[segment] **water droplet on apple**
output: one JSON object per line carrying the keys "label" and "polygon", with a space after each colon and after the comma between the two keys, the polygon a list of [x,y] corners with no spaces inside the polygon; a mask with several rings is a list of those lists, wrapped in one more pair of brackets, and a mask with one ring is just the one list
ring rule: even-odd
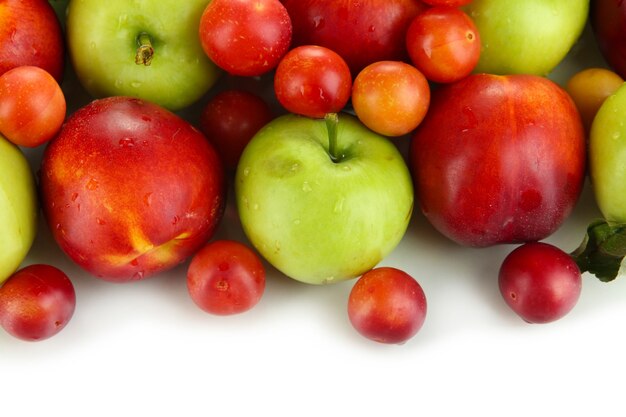
{"label": "water droplet on apple", "polygon": [[148,116],[147,115],[143,115],[142,114],[141,119],[146,122],[151,122],[152,119]]}
{"label": "water droplet on apple", "polygon": [[255,205],[254,203],[252,207],[254,211],[259,210],[259,204],[255,203]]}
{"label": "water droplet on apple", "polygon": [[56,230],[61,230],[62,226],[60,223],[57,223],[55,226]]}
{"label": "water droplet on apple", "polygon": [[298,171],[300,167],[299,163],[296,162],[292,164],[290,168],[290,171],[295,172],[297,172]]}
{"label": "water droplet on apple", "polygon": [[243,196],[242,196],[241,200],[245,207],[248,208],[249,208],[249,201],[247,197]]}
{"label": "water droplet on apple", "polygon": [[177,215],[175,215],[172,220],[171,224],[174,225],[175,225],[180,221],[180,217]]}
{"label": "water droplet on apple", "polygon": [[116,79],[114,83],[114,84],[116,88],[120,88],[122,87],[124,83],[123,80],[119,79]]}
{"label": "water droplet on apple", "polygon": [[150,206],[152,201],[152,197],[153,193],[151,192],[145,194],[143,199],[144,203],[146,206]]}
{"label": "water droplet on apple", "polygon": [[93,178],[92,178],[87,182],[86,187],[87,189],[92,191],[97,189],[99,185],[97,181]]}
{"label": "water droplet on apple", "polygon": [[352,167],[351,169],[351,166],[347,165],[342,165],[342,169],[347,172],[350,171],[351,171]]}
{"label": "water droplet on apple", "polygon": [[328,284],[334,281],[335,279],[335,277],[334,276],[330,276],[326,278],[321,282],[324,284]]}
{"label": "water droplet on apple", "polygon": [[99,225],[104,225],[105,223],[105,221],[100,218],[96,218],[96,223]]}
{"label": "water droplet on apple", "polygon": [[125,137],[121,139],[120,138],[119,143],[120,147],[127,148],[133,147],[135,143],[134,144],[134,139],[127,137]]}
{"label": "water droplet on apple", "polygon": [[375,30],[376,30],[374,25],[372,25],[368,27],[368,31],[371,32],[375,32]]}
{"label": "water droplet on apple", "polygon": [[345,199],[346,198],[341,197],[341,198],[337,200],[335,204],[333,209],[334,213],[339,213],[343,211],[343,206]]}
{"label": "water droplet on apple", "polygon": [[312,188],[310,184],[306,181],[305,181],[302,186],[302,190],[305,192],[309,192],[312,191]]}
{"label": "water droplet on apple", "polygon": [[301,222],[301,220],[299,219],[295,219],[293,222],[294,225],[299,225]]}
{"label": "water droplet on apple", "polygon": [[139,81],[134,81],[130,83],[131,87],[134,88],[140,88],[142,85],[143,84]]}
{"label": "water droplet on apple", "polygon": [[244,168],[243,173],[244,176],[248,176],[250,172],[250,168],[249,167],[245,167],[247,168]]}
{"label": "water droplet on apple", "polygon": [[93,42],[90,42],[89,46],[91,49],[95,49],[97,48],[97,44],[96,43],[92,41]]}
{"label": "water droplet on apple", "polygon": [[617,131],[613,133],[612,136],[613,139],[619,139],[621,135],[622,134],[618,131]]}
{"label": "water droplet on apple", "polygon": [[132,278],[134,280],[139,280],[143,279],[144,275],[145,275],[144,271],[139,271],[135,273]]}
{"label": "water droplet on apple", "polygon": [[77,194],[76,192],[72,194],[71,197],[71,201],[74,202],[76,201],[79,195],[78,196],[78,192]]}

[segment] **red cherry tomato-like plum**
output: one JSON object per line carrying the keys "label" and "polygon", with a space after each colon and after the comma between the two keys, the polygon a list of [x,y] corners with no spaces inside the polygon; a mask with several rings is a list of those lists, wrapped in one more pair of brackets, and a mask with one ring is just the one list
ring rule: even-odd
{"label": "red cherry tomato-like plum", "polygon": [[27,147],[36,147],[52,139],[59,131],[65,118],[66,112],[66,103],[64,95],[57,81],[47,72],[39,67],[31,66],[20,66],[6,72],[0,76],[0,132],[9,140],[17,145]]}
{"label": "red cherry tomato-like plum", "polygon": [[348,303],[348,313],[350,321],[354,328],[366,338],[382,343],[397,344],[404,343],[415,335],[422,327],[426,317],[427,303],[423,289],[415,279],[403,271],[390,267],[379,267],[365,273],[356,282],[350,293]]}
{"label": "red cherry tomato-like plum", "polygon": [[427,80],[419,70],[408,64],[397,61],[379,61],[368,66],[361,71],[354,80],[352,95],[352,104],[357,117],[370,129],[380,134],[388,136],[400,136],[410,133],[421,123],[428,109],[430,101],[430,88]]}
{"label": "red cherry tomato-like plum", "polygon": [[320,46],[306,45],[295,48],[288,52],[278,65],[274,79],[274,90],[279,103],[287,110],[293,113],[315,118],[322,118],[326,113],[338,112],[344,108],[350,97],[352,85],[351,73],[345,61],[336,53],[330,49]]}
{"label": "red cherry tomato-like plum", "polygon": [[257,76],[273,70],[290,46],[292,33],[292,25],[288,12],[279,0],[213,0],[207,5],[200,20],[199,33],[201,44],[205,52],[212,61],[220,67],[233,75],[246,76]]}
{"label": "red cherry tomato-like plum", "polygon": [[582,282],[580,270],[571,256],[555,246],[540,242],[532,242],[520,246],[511,252],[504,260],[499,272],[499,288],[503,298],[509,307],[524,320],[531,323],[545,323],[557,320],[569,313],[578,301],[581,292]]}
{"label": "red cherry tomato-like plum", "polygon": [[216,94],[204,107],[200,116],[200,129],[214,145],[226,168],[235,169],[242,151],[256,132],[274,117],[268,104],[260,97],[252,93],[241,90],[227,90]]}
{"label": "red cherry tomato-like plum", "polygon": [[219,315],[230,315],[244,312],[252,308],[260,301],[265,289],[265,271],[261,260],[250,248],[239,242],[227,240],[218,240],[208,244],[195,254],[188,268],[187,279],[187,285],[190,296],[197,306],[209,313]]}
{"label": "red cherry tomato-like plum", "polygon": [[17,338],[28,341],[37,341],[49,338],[61,331],[67,324],[73,315],[76,302],[76,294],[72,283],[65,273],[53,266],[44,264],[35,264],[23,268],[14,273],[0,288],[0,325],[10,334]]}
{"label": "red cherry tomato-like plum", "polygon": [[441,83],[450,83],[461,79],[469,75],[476,66],[480,57],[481,43],[478,30],[471,18],[461,10],[454,7],[441,6],[431,8],[415,17],[409,26],[406,36],[406,44],[408,53],[412,63],[431,81]]}

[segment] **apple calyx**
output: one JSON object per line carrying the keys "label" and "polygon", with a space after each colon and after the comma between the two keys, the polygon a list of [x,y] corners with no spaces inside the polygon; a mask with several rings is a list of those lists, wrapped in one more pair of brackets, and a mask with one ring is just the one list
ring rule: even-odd
{"label": "apple calyx", "polygon": [[331,160],[336,163],[340,162],[345,155],[337,155],[337,128],[339,121],[338,114],[333,112],[334,113],[327,113],[324,118],[326,125],[328,136],[329,141],[329,145],[328,152]]}
{"label": "apple calyx", "polygon": [[136,37],[138,46],[135,58],[135,63],[138,65],[142,65],[149,66],[151,63],[154,54],[154,50],[152,45],[152,41],[149,35],[145,32],[142,32]]}
{"label": "apple calyx", "polygon": [[589,272],[594,275],[602,282],[608,282],[613,280],[618,276],[623,258],[626,256],[626,224],[611,224],[603,219],[598,219],[590,223],[582,242],[578,248],[570,254],[577,264],[581,272]]}

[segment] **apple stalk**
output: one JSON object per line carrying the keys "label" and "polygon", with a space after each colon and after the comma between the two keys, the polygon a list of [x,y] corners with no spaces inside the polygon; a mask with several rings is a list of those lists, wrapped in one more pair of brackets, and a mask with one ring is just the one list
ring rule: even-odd
{"label": "apple stalk", "polygon": [[340,162],[344,155],[337,155],[337,128],[339,121],[337,113],[327,113],[324,118],[325,120],[328,135],[329,143],[328,152],[330,157],[332,161],[336,163]]}
{"label": "apple stalk", "polygon": [[150,35],[142,31],[137,37],[137,42],[138,46],[135,58],[135,63],[138,65],[142,65],[149,66],[151,63],[154,54],[154,50],[152,45],[152,41]]}

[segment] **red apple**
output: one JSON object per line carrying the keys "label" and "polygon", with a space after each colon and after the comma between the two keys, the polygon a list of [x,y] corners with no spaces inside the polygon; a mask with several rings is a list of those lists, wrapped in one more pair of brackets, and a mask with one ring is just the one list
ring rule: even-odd
{"label": "red apple", "polygon": [[46,219],[56,241],[72,260],[94,275],[110,281],[138,280],[175,266],[197,251],[211,236],[223,212],[224,196],[224,175],[217,155],[205,136],[183,119],[155,104],[127,97],[113,97],[94,101],[72,114],[55,139],[45,149],[41,167],[40,182],[43,208]]}
{"label": "red apple", "polygon": [[47,0],[5,0],[0,3],[0,51],[0,74],[19,66],[27,65],[40,67],[48,72],[58,81],[62,79],[64,67],[65,46],[62,28],[53,8]]}
{"label": "red apple", "polygon": [[405,35],[411,20],[420,12],[426,8],[424,4],[416,0],[282,0],[291,18],[293,29],[293,45],[320,45],[334,50],[347,62],[354,76],[366,66],[374,62],[384,60],[406,60]]}
{"label": "red apple", "polygon": [[422,211],[435,228],[454,241],[468,246],[487,246],[499,243],[523,242],[543,239],[555,231],[572,210],[580,194],[585,174],[585,136],[580,116],[571,98],[561,87],[546,78],[527,75],[500,76],[477,74],[434,91],[428,114],[413,136],[410,154],[416,189]]}
{"label": "red apple", "polygon": [[596,0],[591,2],[590,9],[590,20],[600,51],[609,64],[622,78],[626,78],[626,2],[619,0]]}

